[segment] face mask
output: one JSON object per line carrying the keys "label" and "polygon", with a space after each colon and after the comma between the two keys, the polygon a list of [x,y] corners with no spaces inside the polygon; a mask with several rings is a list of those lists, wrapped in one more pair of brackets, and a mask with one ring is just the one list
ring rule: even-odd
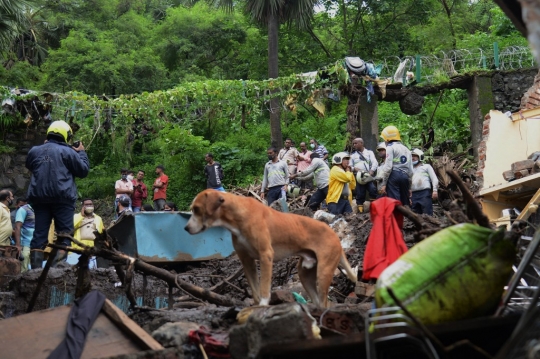
{"label": "face mask", "polygon": [[275,155],[269,155],[267,156],[270,161],[273,160],[274,156]]}
{"label": "face mask", "polygon": [[127,178],[130,182],[131,181],[135,178],[131,175],[128,175]]}
{"label": "face mask", "polygon": [[310,144],[310,146],[312,149],[316,147],[315,146],[314,144]]}
{"label": "face mask", "polygon": [[13,200],[9,200],[8,198],[7,202],[9,206],[11,206],[13,202]]}
{"label": "face mask", "polygon": [[123,174],[122,176],[121,174],[121,179],[123,179],[123,180],[127,179],[127,175]]}
{"label": "face mask", "polygon": [[94,211],[94,207],[92,206],[88,206],[84,208],[85,215],[86,214],[92,214]]}
{"label": "face mask", "polygon": [[420,161],[412,161],[413,165],[417,165],[419,162]]}

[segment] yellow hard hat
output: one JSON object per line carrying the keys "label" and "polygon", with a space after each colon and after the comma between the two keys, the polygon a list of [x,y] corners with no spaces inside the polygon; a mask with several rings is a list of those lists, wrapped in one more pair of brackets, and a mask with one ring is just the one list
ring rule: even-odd
{"label": "yellow hard hat", "polygon": [[395,126],[388,126],[383,129],[381,136],[386,142],[390,141],[395,140],[401,141],[401,139],[399,131]]}
{"label": "yellow hard hat", "polygon": [[61,136],[64,140],[66,142],[70,141],[72,136],[72,131],[71,127],[64,121],[61,120],[52,122],[47,131],[47,135],[52,134],[59,136]]}

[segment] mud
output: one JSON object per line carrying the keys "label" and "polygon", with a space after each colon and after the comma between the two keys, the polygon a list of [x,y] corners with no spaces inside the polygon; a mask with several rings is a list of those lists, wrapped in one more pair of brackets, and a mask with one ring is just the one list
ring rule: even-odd
{"label": "mud", "polygon": [[[68,304],[73,301],[75,292],[77,278],[76,273],[76,267],[61,263],[59,267],[51,268],[34,307],[34,311]],[[25,313],[36,286],[37,282],[42,270],[37,269],[26,272],[15,277],[3,290],[7,292],[3,294],[1,298],[15,298],[3,304],[6,317],[19,315]],[[90,270],[91,285],[92,289],[99,290],[109,299],[122,309],[127,311],[129,304],[125,295],[125,290],[122,286],[114,268]],[[168,303],[168,284],[152,277],[147,277],[147,287],[145,292],[143,288],[143,278],[141,274],[135,273],[132,288],[139,305],[151,307],[166,307]]]}
{"label": "mud", "polygon": [[[135,273],[132,287],[140,309],[130,312],[125,292],[113,267],[106,269],[90,270],[91,288],[99,290],[124,311],[129,312],[131,317],[147,331],[151,332],[168,322],[185,321],[194,322],[207,327],[224,329],[228,328],[234,323],[237,309],[221,307],[205,303],[176,288],[172,291],[175,306],[185,305],[194,309],[179,309],[167,310],[169,303],[168,285],[164,282],[149,276],[147,280],[146,289],[143,289],[143,276],[139,273]],[[252,305],[251,291],[242,271],[240,262],[236,254],[226,258],[188,264],[167,269],[174,269],[183,280],[245,302],[245,306]],[[34,310],[39,310],[71,303],[74,298],[76,283],[76,267],[67,265],[51,269],[39,297]],[[362,269],[364,252],[372,226],[369,213],[337,216],[333,222],[340,220],[346,222],[339,228],[334,228],[340,238],[346,235],[352,239],[345,250],[346,255],[352,267]],[[19,315],[25,312],[42,270],[32,270],[15,277],[0,293],[0,308],[6,317]],[[284,289],[298,293],[308,299],[298,278],[296,258],[290,258],[274,264],[272,284],[273,290]],[[345,299],[354,289],[354,284],[350,283],[344,274],[337,270],[329,294],[329,300],[335,304],[344,303]],[[403,229],[405,242],[410,249],[415,243],[415,225],[405,217]],[[436,207],[435,217],[424,217],[427,221],[442,228],[452,225],[448,220],[440,207]],[[224,279],[234,275],[239,269],[241,275],[223,284]],[[314,213],[300,213],[310,216]]]}

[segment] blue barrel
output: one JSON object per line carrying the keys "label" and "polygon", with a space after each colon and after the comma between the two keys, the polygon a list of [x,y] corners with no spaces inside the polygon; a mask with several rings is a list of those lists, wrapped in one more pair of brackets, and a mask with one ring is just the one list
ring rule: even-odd
{"label": "blue barrel", "polygon": [[192,236],[184,228],[192,214],[187,212],[140,212],[122,216],[117,223],[107,230],[108,234],[118,243],[118,249],[124,253],[133,257],[137,257],[147,262],[155,264],[177,262],[203,261],[213,259],[221,259],[231,255],[234,251],[231,234],[227,229],[220,227],[210,228],[203,232]]}

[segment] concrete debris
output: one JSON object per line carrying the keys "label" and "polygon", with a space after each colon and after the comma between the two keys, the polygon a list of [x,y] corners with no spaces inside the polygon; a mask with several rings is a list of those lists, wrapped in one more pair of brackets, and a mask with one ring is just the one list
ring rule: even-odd
{"label": "concrete debris", "polygon": [[152,333],[152,337],[165,347],[180,347],[188,342],[189,333],[190,331],[199,329],[199,325],[193,322],[186,322],[181,321],[177,322],[173,322],[167,323],[162,326],[153,332]]}

